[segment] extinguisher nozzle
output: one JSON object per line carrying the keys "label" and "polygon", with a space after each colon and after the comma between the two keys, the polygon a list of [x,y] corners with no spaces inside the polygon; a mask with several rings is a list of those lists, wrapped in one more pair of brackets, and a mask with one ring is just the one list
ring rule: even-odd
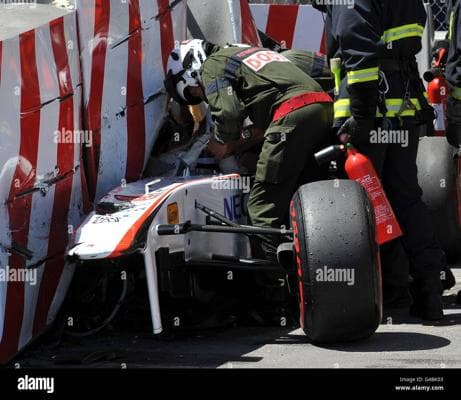
{"label": "extinguisher nozzle", "polygon": [[345,149],[346,149],[344,145],[332,145],[314,154],[314,157],[316,161],[319,165],[323,165],[336,159],[343,153],[344,153]]}
{"label": "extinguisher nozzle", "polygon": [[432,68],[425,72],[424,71],[423,78],[424,80],[429,83],[431,82],[437,77],[441,76],[442,73],[439,68]]}

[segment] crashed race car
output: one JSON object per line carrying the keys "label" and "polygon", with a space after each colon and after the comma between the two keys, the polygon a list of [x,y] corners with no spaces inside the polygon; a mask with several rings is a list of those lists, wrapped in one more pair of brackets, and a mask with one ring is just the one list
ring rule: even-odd
{"label": "crashed race car", "polygon": [[[381,295],[378,246],[375,239],[375,215],[367,193],[358,183],[331,176],[330,180],[314,181],[298,188],[286,213],[290,216],[290,226],[278,228],[249,224],[247,208],[248,198],[258,157],[253,157],[253,163],[244,160],[261,142],[238,147],[238,155],[231,155],[215,165],[209,146],[213,125],[210,109],[199,101],[185,110],[185,105],[174,114],[180,103],[172,103],[170,126],[166,126],[160,138],[170,142],[173,148],[155,157],[148,169],[151,175],[144,180],[124,185],[111,191],[98,202],[95,211],[89,215],[76,232],[74,245],[69,252],[69,258],[80,265],[98,260],[130,265],[130,255],[141,254],[147,284],[153,333],[163,331],[163,321],[171,319],[163,314],[164,298],[203,303],[203,310],[211,303],[217,309],[227,309],[220,303],[223,293],[232,298],[241,297],[241,281],[235,286],[234,291],[221,291],[220,279],[232,280],[246,273],[254,277],[254,297],[279,298],[279,302],[269,301],[265,307],[274,307],[273,314],[282,324],[288,319],[284,313],[299,314],[300,324],[312,342],[324,343],[355,340],[367,337],[375,331],[381,319]],[[191,110],[196,117],[194,127],[199,126],[198,131],[185,133],[192,138],[187,144],[175,149],[175,129],[171,129],[178,120],[187,120],[183,113]],[[253,238],[276,248],[277,259],[266,257],[251,244]],[[169,158],[175,160],[174,167],[162,175],[157,175]],[[203,50],[203,41],[184,41],[185,50],[194,45]],[[249,46],[238,45],[224,51],[248,52]],[[234,304],[228,306],[228,313],[235,313],[239,307]],[[173,324],[186,324],[177,314]],[[310,53],[305,52],[301,58],[308,61]]]}
{"label": "crashed race car", "polygon": [[[82,267],[87,263],[96,268],[103,268],[109,262],[115,270],[130,272],[130,257],[141,254],[148,292],[153,333],[161,333],[165,324],[162,311],[162,298],[180,299],[212,304],[218,298],[221,284],[245,274],[260,275],[255,285],[268,285],[268,289],[275,286],[298,300],[301,327],[312,341],[321,343],[348,341],[368,337],[376,330],[381,318],[381,297],[379,277],[378,248],[375,242],[374,214],[366,192],[358,183],[346,180],[334,180],[315,182],[300,187],[293,198],[291,209],[291,228],[280,230],[247,225],[245,210],[246,191],[242,182],[246,178],[235,174],[195,177],[151,178],[119,187],[104,196],[76,233],[76,243],[68,255]],[[279,266],[251,256],[249,239],[253,235],[280,235],[289,239],[278,248]],[[177,313],[170,325],[182,323]],[[282,261],[295,256],[296,265]],[[227,291],[228,295],[238,296],[238,292]],[[287,316],[280,314],[280,322]]]}
{"label": "crashed race car", "polygon": [[[153,334],[171,329],[197,325],[201,326],[217,312],[224,320],[233,315],[238,323],[251,317],[263,323],[287,324],[287,319],[299,319],[302,328],[312,342],[327,343],[362,339],[374,333],[381,320],[381,292],[378,245],[375,238],[376,229],[373,208],[365,189],[354,181],[338,179],[333,170],[329,180],[311,182],[298,188],[287,211],[290,217],[290,226],[275,228],[250,225],[247,210],[247,202],[257,158],[252,147],[240,149],[239,154],[217,162],[207,150],[213,127],[211,112],[202,104],[187,107],[179,101],[170,103],[170,116],[156,143],[156,152],[145,171],[145,179],[131,183],[123,183],[100,199],[74,235],[74,244],[68,252],[69,259],[77,265],[77,278],[83,271],[87,286],[93,273],[100,282],[100,271],[107,272],[102,284],[107,288],[116,287],[121,297],[113,295],[116,310],[126,295],[131,266],[141,266],[142,276],[135,267],[133,273],[146,282]],[[325,86],[332,80],[324,57],[312,52],[297,53],[279,49],[290,60]],[[75,318],[76,311],[90,308],[81,305],[74,308],[71,334],[80,335],[100,329],[112,319],[115,310],[108,309],[106,318],[99,316],[93,325],[83,316]],[[269,260],[254,252],[251,242],[253,238],[273,244],[267,237],[278,236],[277,261]],[[70,293],[86,293],[85,284]],[[266,47],[274,47],[269,38],[264,38]],[[123,273],[125,282],[121,284],[117,269]],[[205,318],[196,320],[196,314]]]}

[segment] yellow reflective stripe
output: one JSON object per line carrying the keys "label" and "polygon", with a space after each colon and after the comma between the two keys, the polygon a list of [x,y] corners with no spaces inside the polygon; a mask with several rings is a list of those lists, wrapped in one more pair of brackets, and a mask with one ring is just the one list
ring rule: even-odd
{"label": "yellow reflective stripe", "polygon": [[453,87],[452,94],[451,92],[452,97],[458,100],[461,100],[461,87],[455,87],[454,89]]}
{"label": "yellow reflective stripe", "polygon": [[350,100],[348,99],[341,99],[334,102],[334,117],[337,118],[347,118],[351,116],[350,104]]}
{"label": "yellow reflective stripe", "polygon": [[[347,118],[351,116],[350,103],[350,99],[340,99],[335,102],[334,107],[334,119]],[[403,104],[403,99],[386,99],[386,106],[388,110],[386,117],[392,118],[397,116]],[[415,109],[407,109],[400,114],[400,116],[405,117],[411,117],[415,116]],[[421,110],[421,106],[419,100],[415,98],[412,98],[411,101],[417,110]],[[383,117],[383,114],[377,109],[376,117]]]}
{"label": "yellow reflective stripe", "polygon": [[[386,101],[386,105],[388,110],[386,117],[395,117],[398,115],[401,108],[403,104],[403,99],[390,99]],[[415,109],[407,109],[399,115],[403,117],[410,116],[415,116]],[[416,110],[421,110],[421,106],[418,99],[414,98],[415,99],[411,99],[412,104],[415,106]],[[378,112],[376,116],[383,117],[383,114]]]}
{"label": "yellow reflective stripe", "polygon": [[424,26],[417,24],[409,24],[387,30],[384,33],[382,37],[383,42],[387,43],[411,37],[422,37],[424,32]]}
{"label": "yellow reflective stripe", "polygon": [[349,71],[347,74],[348,84],[351,85],[357,83],[366,82],[376,80],[380,79],[379,78],[379,67],[372,67],[374,68],[361,69],[363,70]]}
{"label": "yellow reflective stripe", "polygon": [[448,40],[452,40],[451,39],[453,36],[453,31],[454,25],[453,27],[454,17],[454,11],[452,11],[450,15],[449,30],[448,36]]}

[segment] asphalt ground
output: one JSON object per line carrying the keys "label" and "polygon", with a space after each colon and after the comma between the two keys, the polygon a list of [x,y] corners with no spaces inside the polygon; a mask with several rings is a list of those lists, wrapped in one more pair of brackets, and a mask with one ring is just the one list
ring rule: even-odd
{"label": "asphalt ground", "polygon": [[60,342],[46,341],[33,344],[13,361],[12,366],[24,368],[221,368],[407,368],[461,368],[461,305],[456,303],[456,295],[461,289],[461,268],[452,269],[458,282],[454,288],[444,294],[445,320],[434,323],[427,323],[403,314],[386,318],[374,335],[368,339],[352,343],[327,346],[319,346],[309,343],[301,330],[285,327],[239,327],[182,333],[173,337],[153,337],[148,333],[107,331],[81,340]]}

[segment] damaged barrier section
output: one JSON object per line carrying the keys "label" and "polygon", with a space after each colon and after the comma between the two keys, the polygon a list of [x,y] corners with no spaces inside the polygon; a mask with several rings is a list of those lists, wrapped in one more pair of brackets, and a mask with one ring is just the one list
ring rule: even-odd
{"label": "damaged barrier section", "polygon": [[5,362],[45,330],[54,321],[72,280],[75,266],[66,260],[70,246],[75,243],[77,228],[96,203],[112,190],[128,182],[140,181],[167,113],[167,99],[163,84],[167,60],[171,50],[187,37],[188,21],[190,33],[199,26],[213,28],[208,32],[202,31],[210,41],[261,43],[248,2],[244,0],[214,2],[210,14],[221,8],[220,32],[205,21],[212,16],[197,12],[204,2],[180,0],[130,0],[117,2],[104,0],[63,0],[2,7],[0,19],[0,98],[2,105],[0,120],[0,265],[1,271],[0,292],[0,363]]}
{"label": "damaged barrier section", "polygon": [[0,113],[0,267],[3,273],[0,282],[0,363],[8,360],[52,323],[64,299],[73,274],[73,267],[65,261],[67,247],[74,232],[88,208],[80,142],[74,140],[75,133],[82,133],[81,102],[82,88],[78,46],[76,13],[36,4],[33,9],[2,7],[0,17],[0,101],[2,105]]}
{"label": "damaged barrier section", "polygon": [[[281,44],[284,48],[304,49],[304,50],[325,52],[323,36],[324,28],[323,18],[319,18],[319,12],[310,5],[304,4],[255,4],[250,4],[251,11],[255,20],[258,29]],[[309,30],[309,34],[305,34],[307,26]]]}
{"label": "damaged barrier section", "polygon": [[251,8],[247,0],[238,0],[222,1],[210,0],[206,1],[202,0],[187,0],[188,10],[188,34],[189,38],[204,39],[220,45],[225,45],[228,43],[245,43],[257,46],[261,44],[256,24],[252,14],[253,8]]}
{"label": "damaged barrier section", "polygon": [[102,0],[78,0],[76,4],[79,21],[79,32],[84,89],[84,124],[93,135],[93,146],[89,147],[86,154],[89,191],[91,198],[97,201],[110,190],[120,185],[123,180],[134,181],[140,179],[166,113],[166,96],[163,88],[164,72],[169,54],[175,45],[186,38],[186,2],[175,0],[134,0],[123,2],[110,2]]}

